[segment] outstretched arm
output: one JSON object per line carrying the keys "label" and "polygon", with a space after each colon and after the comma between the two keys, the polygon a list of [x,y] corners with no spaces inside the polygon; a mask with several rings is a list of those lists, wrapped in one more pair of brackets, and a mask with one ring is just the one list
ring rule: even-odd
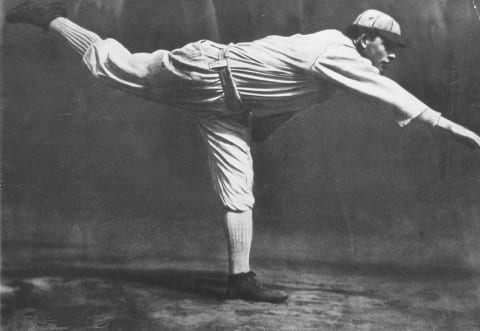
{"label": "outstretched arm", "polygon": [[[396,121],[402,127],[407,125],[414,119],[427,110],[433,111],[428,106],[391,79],[380,74],[379,70],[372,65],[371,61],[361,56],[352,44],[342,43],[337,43],[329,46],[318,56],[311,68],[312,72],[319,77],[359,95],[380,103],[382,108],[393,109]],[[435,112],[437,118],[431,117],[431,126],[435,125],[441,113]]]}
{"label": "outstretched arm", "polygon": [[342,44],[329,46],[317,59],[312,68],[313,71],[320,76],[356,93],[370,98],[379,101],[383,104],[391,106],[395,111],[399,125],[403,126],[414,120],[430,126],[438,127],[452,134],[455,139],[464,144],[472,148],[480,148],[480,137],[470,130],[444,117],[438,112],[436,112],[395,82],[387,77],[382,76],[375,67],[373,67],[369,61],[361,56],[355,49],[348,45]]}

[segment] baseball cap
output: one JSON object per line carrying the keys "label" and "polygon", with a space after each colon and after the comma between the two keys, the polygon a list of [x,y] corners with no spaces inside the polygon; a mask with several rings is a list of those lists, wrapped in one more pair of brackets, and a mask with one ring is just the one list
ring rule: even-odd
{"label": "baseball cap", "polygon": [[346,29],[352,31],[361,27],[374,30],[382,37],[400,47],[406,47],[406,43],[401,36],[401,29],[399,23],[394,19],[390,16],[378,10],[370,9],[365,11],[358,15],[351,25]]}

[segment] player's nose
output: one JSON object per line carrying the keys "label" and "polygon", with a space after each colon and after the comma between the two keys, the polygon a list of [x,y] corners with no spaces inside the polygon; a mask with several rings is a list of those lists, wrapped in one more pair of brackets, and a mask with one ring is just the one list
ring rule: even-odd
{"label": "player's nose", "polygon": [[392,52],[389,52],[387,56],[387,57],[389,61],[390,62],[391,62],[396,59],[396,53]]}

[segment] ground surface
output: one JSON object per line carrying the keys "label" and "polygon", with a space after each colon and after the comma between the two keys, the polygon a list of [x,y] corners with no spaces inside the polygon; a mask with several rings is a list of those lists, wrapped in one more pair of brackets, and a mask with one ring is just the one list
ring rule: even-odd
{"label": "ground surface", "polygon": [[278,305],[237,301],[224,301],[222,297],[226,280],[223,272],[224,261],[216,259],[199,262],[187,259],[138,259],[126,262],[72,258],[72,251],[62,253],[59,247],[37,249],[38,257],[34,262],[20,263],[10,258],[18,255],[18,248],[14,254],[5,249],[2,283],[2,330],[270,330],[480,330],[480,276],[470,272],[448,269],[411,269],[385,266],[332,264],[281,261],[273,259],[256,260],[256,264],[264,266],[256,269],[261,278],[289,292],[291,296],[288,303]]}

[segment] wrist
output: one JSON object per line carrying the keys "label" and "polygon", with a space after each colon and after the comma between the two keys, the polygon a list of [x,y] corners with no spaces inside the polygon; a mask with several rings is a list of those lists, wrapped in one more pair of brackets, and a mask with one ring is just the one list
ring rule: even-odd
{"label": "wrist", "polygon": [[440,117],[438,121],[437,126],[441,128],[451,132],[453,133],[453,122],[452,122],[444,117]]}
{"label": "wrist", "polygon": [[426,108],[422,113],[416,117],[416,120],[420,122],[429,126],[433,126],[433,127],[437,126],[439,121],[441,117],[441,113],[434,110],[430,108]]}

